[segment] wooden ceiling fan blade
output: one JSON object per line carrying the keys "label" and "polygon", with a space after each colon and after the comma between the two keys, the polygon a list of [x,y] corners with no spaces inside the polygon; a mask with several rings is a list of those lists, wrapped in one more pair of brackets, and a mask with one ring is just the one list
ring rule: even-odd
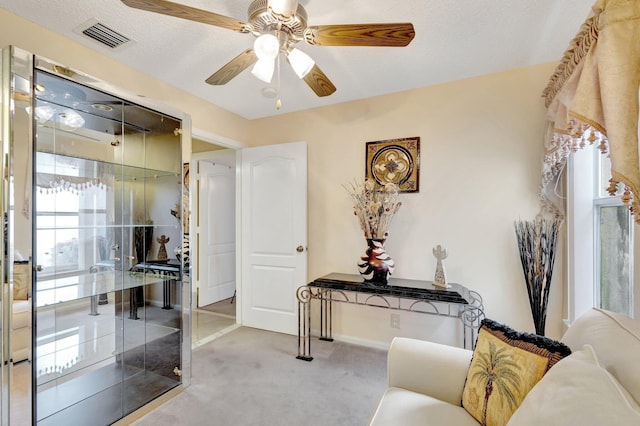
{"label": "wooden ceiling fan blade", "polygon": [[120,0],[127,6],[138,9],[157,13],[189,20],[203,23],[244,33],[249,32],[248,24],[242,21],[212,12],[164,0]]}
{"label": "wooden ceiling fan blade", "polygon": [[253,49],[247,49],[222,67],[216,72],[206,79],[206,83],[213,85],[223,85],[227,83],[243,71],[248,67],[255,63],[258,59]]}
{"label": "wooden ceiling fan blade", "polygon": [[310,45],[325,46],[367,46],[390,47],[403,47],[408,45],[413,39],[415,35],[414,26],[410,23],[382,23],[380,24],[346,24],[310,26],[305,30],[305,39]]}
{"label": "wooden ceiling fan blade", "polygon": [[333,84],[320,68],[316,64],[311,70],[303,79],[311,89],[315,92],[317,96],[322,97],[328,96],[332,94],[336,91],[336,87]]}

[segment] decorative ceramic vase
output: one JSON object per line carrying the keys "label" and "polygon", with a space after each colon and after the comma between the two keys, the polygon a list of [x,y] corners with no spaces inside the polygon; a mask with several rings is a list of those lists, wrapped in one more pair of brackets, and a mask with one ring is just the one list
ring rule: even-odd
{"label": "decorative ceramic vase", "polygon": [[393,273],[395,265],[394,260],[386,253],[384,246],[385,239],[367,239],[368,247],[364,256],[362,256],[358,262],[359,273],[364,277],[365,282],[380,284],[387,284],[389,276]]}

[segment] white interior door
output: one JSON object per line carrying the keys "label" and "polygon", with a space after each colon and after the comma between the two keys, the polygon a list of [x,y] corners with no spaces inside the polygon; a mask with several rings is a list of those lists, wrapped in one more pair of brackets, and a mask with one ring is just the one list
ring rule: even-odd
{"label": "white interior door", "polygon": [[242,325],[290,334],[297,333],[297,303],[295,292],[299,286],[306,284],[307,274],[307,257],[306,253],[307,235],[307,144],[302,142],[245,149],[241,150],[241,203],[242,207],[241,224],[242,298]]}
{"label": "white interior door", "polygon": [[236,288],[235,258],[236,254],[235,233],[235,155],[226,157],[199,161],[199,235],[200,241],[198,307],[203,306],[232,297]]}

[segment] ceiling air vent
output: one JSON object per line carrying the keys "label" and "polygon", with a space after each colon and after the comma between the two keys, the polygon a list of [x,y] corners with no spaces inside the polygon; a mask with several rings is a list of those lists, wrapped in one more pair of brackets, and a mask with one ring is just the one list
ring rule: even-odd
{"label": "ceiling air vent", "polygon": [[74,32],[81,34],[111,49],[120,49],[133,43],[131,39],[100,22],[95,19],[92,19],[75,28]]}

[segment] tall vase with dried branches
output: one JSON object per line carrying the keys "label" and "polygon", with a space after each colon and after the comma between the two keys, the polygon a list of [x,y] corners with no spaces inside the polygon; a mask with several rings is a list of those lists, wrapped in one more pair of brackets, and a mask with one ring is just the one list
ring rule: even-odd
{"label": "tall vase with dried branches", "polygon": [[343,185],[354,202],[354,213],[358,218],[368,246],[364,255],[358,260],[358,268],[365,281],[378,284],[387,284],[389,276],[394,272],[395,262],[386,252],[384,245],[392,219],[402,205],[399,199],[399,187],[393,183],[388,183],[383,187],[377,186],[373,180],[365,180]]}
{"label": "tall vase with dried branches", "polygon": [[557,244],[558,230],[561,224],[561,220],[557,218],[549,218],[538,216],[534,221],[515,221],[515,228],[520,256],[535,328],[537,335],[545,335],[545,326],[548,301]]}

